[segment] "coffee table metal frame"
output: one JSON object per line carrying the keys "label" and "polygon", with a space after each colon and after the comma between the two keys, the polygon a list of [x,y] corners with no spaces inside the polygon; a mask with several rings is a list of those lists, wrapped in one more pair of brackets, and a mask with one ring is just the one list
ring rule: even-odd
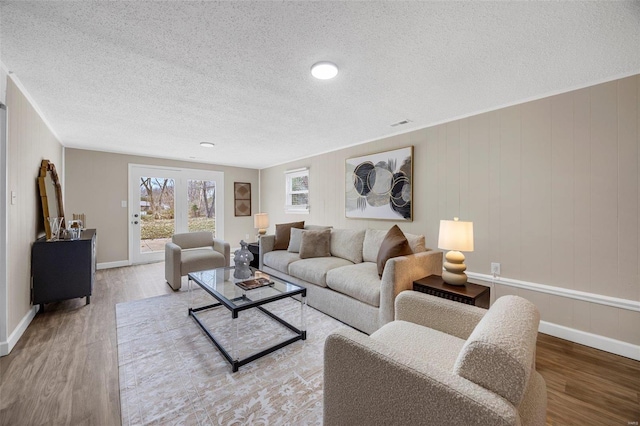
{"label": "coffee table metal frame", "polygon": [[[195,308],[189,307],[188,313],[205,333],[231,365],[234,373],[242,366],[299,340],[306,340],[305,308],[306,304],[306,288],[287,282],[271,275],[272,279],[297,288],[291,291],[287,291],[257,300],[250,300],[252,290],[245,291],[241,289],[243,295],[232,298],[228,298],[220,292],[198,279],[197,273],[188,273],[189,292],[191,292],[191,281],[193,281],[219,302]],[[296,335],[282,342],[242,359],[238,359],[238,316],[240,312],[251,308],[256,308],[295,333]],[[215,308],[221,306],[225,307],[232,313],[232,338],[230,353],[198,317],[196,313]],[[269,303],[297,295],[300,295],[301,310],[300,314],[301,328],[298,328],[261,306]],[[235,281],[232,276],[234,267],[217,268],[230,271],[231,276],[230,280]],[[251,268],[253,272],[261,272],[256,269]],[[243,300],[242,304],[235,303]]]}

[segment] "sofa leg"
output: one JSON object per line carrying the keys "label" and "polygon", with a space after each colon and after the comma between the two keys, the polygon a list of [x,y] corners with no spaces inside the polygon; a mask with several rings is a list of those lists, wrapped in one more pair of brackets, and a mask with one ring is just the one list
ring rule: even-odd
{"label": "sofa leg", "polygon": [[170,281],[166,281],[167,285],[169,285],[172,289],[172,290],[177,291],[181,288],[180,287],[176,288],[172,286],[169,282]]}

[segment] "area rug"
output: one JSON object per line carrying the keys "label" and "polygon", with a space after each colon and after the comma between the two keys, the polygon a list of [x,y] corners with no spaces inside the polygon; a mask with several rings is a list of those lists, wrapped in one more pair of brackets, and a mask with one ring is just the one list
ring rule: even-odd
{"label": "area rug", "polygon": [[[322,424],[323,348],[325,339],[333,331],[348,326],[311,308],[306,308],[307,340],[294,343],[241,367],[238,372],[233,373],[230,365],[188,314],[188,307],[212,302],[210,296],[200,289],[190,293],[180,292],[116,305],[116,315],[122,425],[170,424],[191,425],[249,425]],[[289,331],[259,311],[251,309],[240,313],[237,340],[242,349],[240,356],[246,356],[255,349],[273,343],[273,339],[285,339]],[[220,307],[202,314],[202,319],[225,344],[230,344],[231,335],[231,314],[226,308]],[[268,308],[296,326],[300,323],[300,303],[289,298],[269,305]]]}

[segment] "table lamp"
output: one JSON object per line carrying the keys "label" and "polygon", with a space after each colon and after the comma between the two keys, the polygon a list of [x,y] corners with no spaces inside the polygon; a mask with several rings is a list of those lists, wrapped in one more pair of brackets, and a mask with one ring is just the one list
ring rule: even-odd
{"label": "table lamp", "polygon": [[461,251],[474,251],[473,232],[473,223],[460,221],[455,216],[454,220],[440,220],[438,248],[451,251],[446,253],[444,265],[445,270],[442,274],[443,281],[448,284],[455,285],[465,285],[467,281],[467,275],[465,274],[466,266],[464,263],[465,257]]}
{"label": "table lamp", "polygon": [[266,234],[266,229],[269,225],[269,218],[267,213],[258,213],[254,215],[254,228],[258,229],[258,238]]}

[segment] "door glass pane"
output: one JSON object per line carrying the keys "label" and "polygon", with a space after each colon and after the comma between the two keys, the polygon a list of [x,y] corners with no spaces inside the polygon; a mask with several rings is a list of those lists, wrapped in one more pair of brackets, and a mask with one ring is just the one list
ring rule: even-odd
{"label": "door glass pane", "polygon": [[188,201],[187,206],[189,210],[187,215],[188,219],[188,232],[203,231],[209,231],[213,232],[215,238],[215,202],[216,192],[215,181],[197,180],[188,180],[188,186],[187,193]]}
{"label": "door glass pane", "polygon": [[173,179],[150,177],[141,177],[140,188],[140,224],[141,228],[140,245],[140,253],[146,253],[160,251],[164,251],[165,243],[169,242],[175,231],[174,208],[174,193],[175,183]]}

